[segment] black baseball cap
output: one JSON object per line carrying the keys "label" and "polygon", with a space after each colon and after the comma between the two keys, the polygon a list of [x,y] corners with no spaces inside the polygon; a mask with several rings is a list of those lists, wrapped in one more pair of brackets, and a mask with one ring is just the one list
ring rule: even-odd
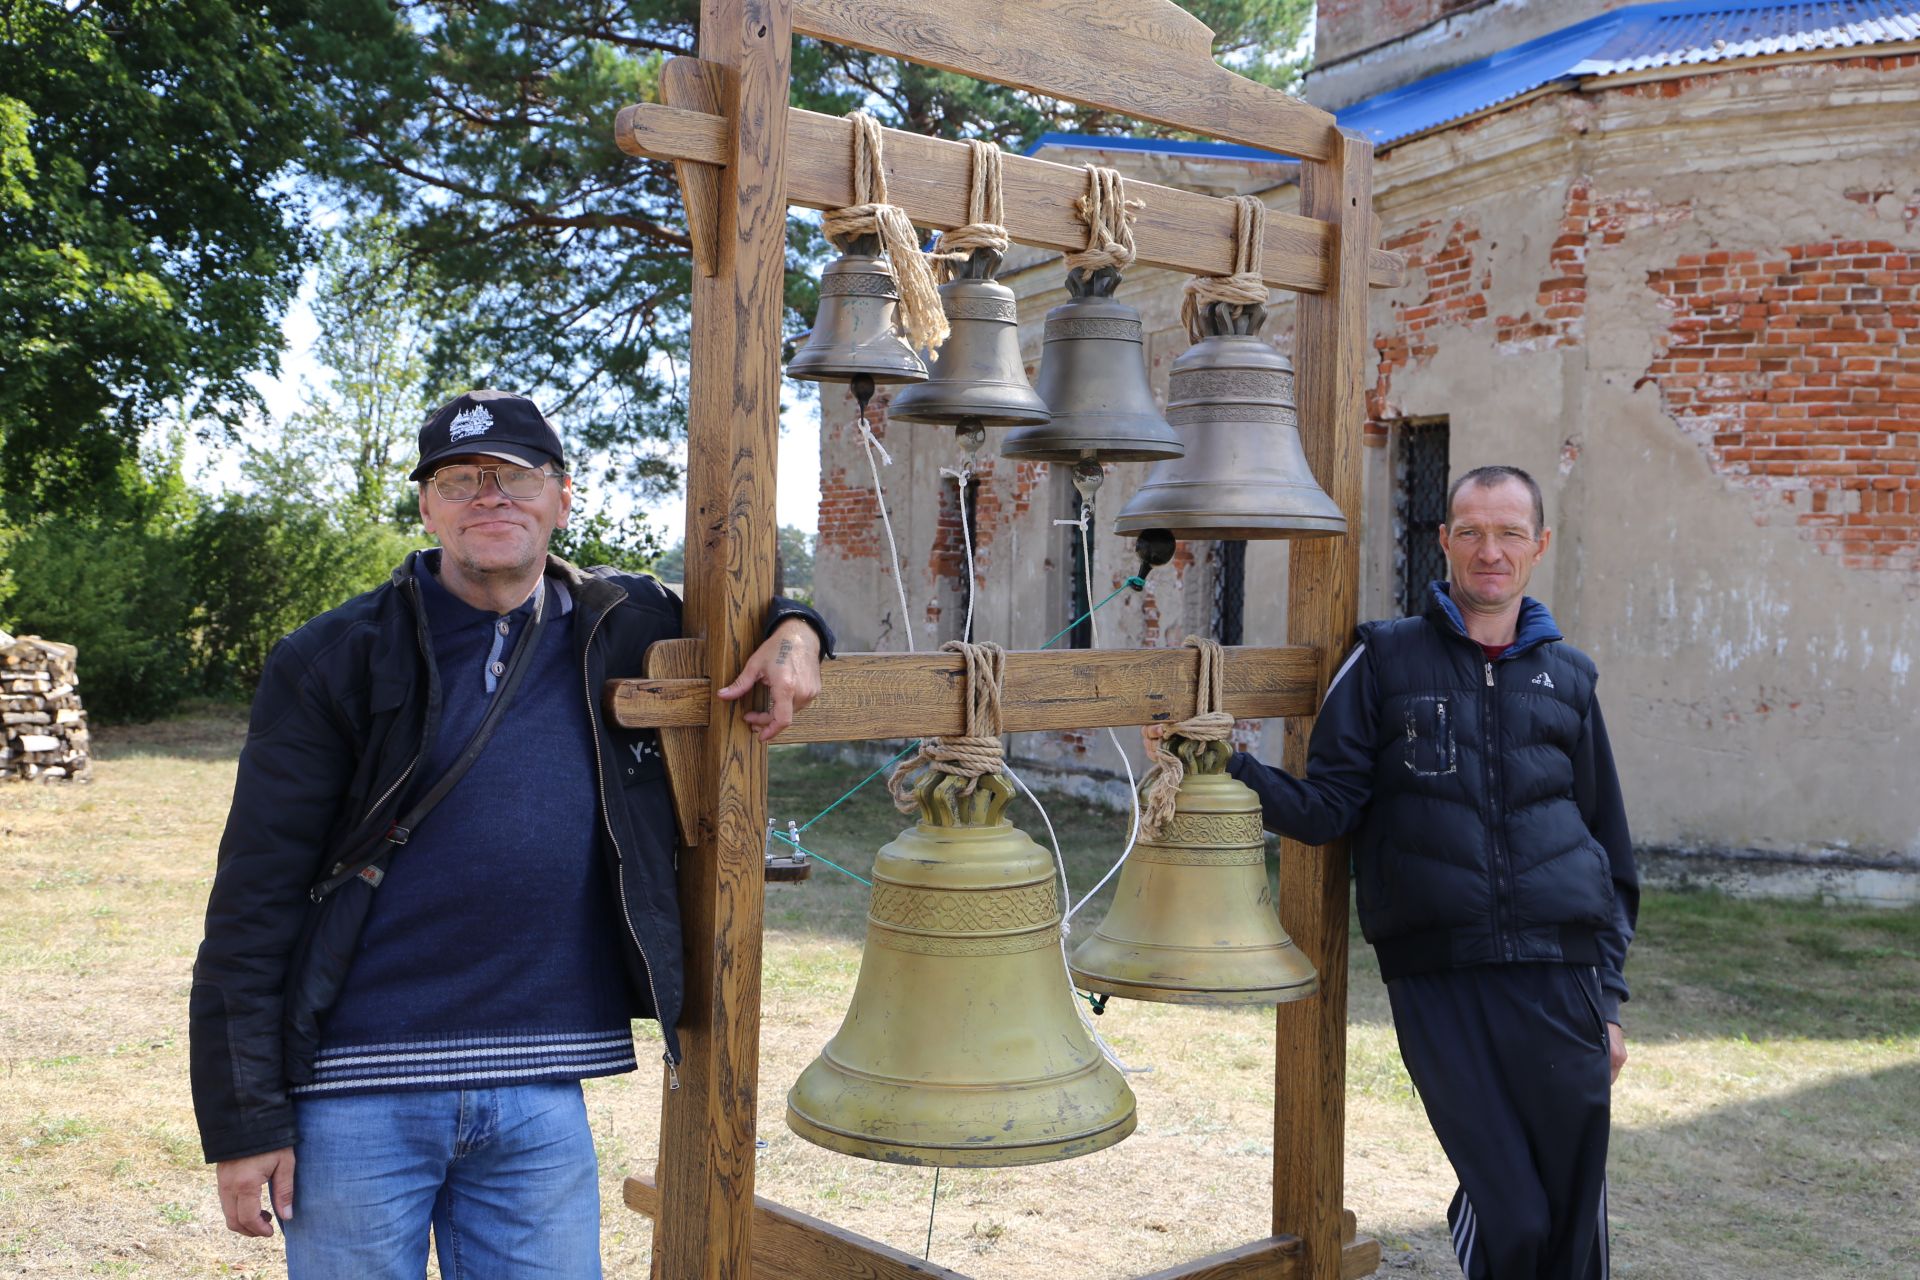
{"label": "black baseball cap", "polygon": [[564,471],[562,447],[558,434],[531,399],[500,390],[480,389],[462,394],[433,413],[422,426],[419,436],[420,462],[408,478],[417,482],[430,476],[437,462],[450,456],[479,453],[531,467],[542,467],[549,462]]}

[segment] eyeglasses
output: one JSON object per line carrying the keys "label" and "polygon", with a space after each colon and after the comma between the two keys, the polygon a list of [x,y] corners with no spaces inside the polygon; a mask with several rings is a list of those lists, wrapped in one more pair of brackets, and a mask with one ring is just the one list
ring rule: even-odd
{"label": "eyeglasses", "polygon": [[499,491],[508,498],[525,501],[541,497],[548,480],[561,478],[557,473],[511,464],[488,465],[458,464],[442,468],[433,473],[431,480],[435,491],[441,499],[451,502],[466,502],[478,497],[486,475],[491,474]]}

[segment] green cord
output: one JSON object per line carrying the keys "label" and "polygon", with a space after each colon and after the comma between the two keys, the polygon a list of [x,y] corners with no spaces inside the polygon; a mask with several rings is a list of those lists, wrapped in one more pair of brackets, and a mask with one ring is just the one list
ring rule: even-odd
{"label": "green cord", "polygon": [[[808,829],[884,773],[900,760],[920,746],[920,740],[916,739],[809,820],[795,829],[800,832]],[[1115,590],[1048,640],[1041,649],[1049,648],[1100,609],[1127,590],[1143,590],[1146,585],[1144,578],[1136,575],[1129,577]],[[774,830],[772,834],[810,857],[870,888],[871,882],[804,847],[790,836]]]}

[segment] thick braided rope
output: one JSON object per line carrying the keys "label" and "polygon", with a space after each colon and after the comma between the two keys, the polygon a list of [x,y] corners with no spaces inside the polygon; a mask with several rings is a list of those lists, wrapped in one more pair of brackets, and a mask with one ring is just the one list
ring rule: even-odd
{"label": "thick braided rope", "polygon": [[937,278],[942,282],[952,279],[960,267],[976,249],[989,249],[1003,255],[1011,242],[1005,227],[1001,224],[1004,216],[1000,148],[992,141],[968,140],[971,161],[968,223],[940,234],[937,253],[929,255]]}
{"label": "thick braided rope", "polygon": [[1223,277],[1195,277],[1186,283],[1181,318],[1191,341],[1200,341],[1199,319],[1201,307],[1215,303],[1264,306],[1270,294],[1261,274],[1266,207],[1256,196],[1235,197],[1236,213],[1233,273]]}
{"label": "thick braided rope", "polygon": [[1069,269],[1089,272],[1109,266],[1124,272],[1136,256],[1131,226],[1139,210],[1145,207],[1144,201],[1126,197],[1124,177],[1115,169],[1087,164],[1088,186],[1087,194],[1076,201],[1076,210],[1090,231],[1086,250],[1064,256]]}
{"label": "thick braided rope", "polygon": [[[1176,735],[1198,742],[1222,741],[1230,736],[1235,720],[1224,708],[1224,649],[1215,639],[1188,635],[1184,645],[1198,650],[1200,664],[1195,715],[1169,727],[1168,736]],[[1152,754],[1154,770],[1144,784],[1146,792],[1142,816],[1142,833],[1150,838],[1158,835],[1173,816],[1177,795],[1184,777],[1184,766],[1179,757],[1166,747],[1163,739],[1154,744]]]}
{"label": "thick braided rope", "polygon": [[889,776],[888,787],[898,811],[911,814],[917,807],[911,778],[923,765],[935,771],[969,779],[961,794],[972,794],[980,777],[1000,772],[1004,766],[1003,744],[1000,735],[1002,686],[1005,666],[1005,651],[995,643],[972,644],[955,640],[942,645],[943,651],[962,653],[966,666],[968,703],[964,734],[955,738],[924,738],[918,752],[900,763]]}
{"label": "thick braided rope", "polygon": [[853,126],[854,146],[853,172],[855,203],[849,207],[827,211],[823,216],[823,232],[837,242],[865,235],[877,235],[899,291],[902,325],[911,346],[933,350],[945,340],[949,326],[938,300],[932,272],[905,211],[889,203],[883,163],[883,129],[867,112],[857,111],[847,117]]}

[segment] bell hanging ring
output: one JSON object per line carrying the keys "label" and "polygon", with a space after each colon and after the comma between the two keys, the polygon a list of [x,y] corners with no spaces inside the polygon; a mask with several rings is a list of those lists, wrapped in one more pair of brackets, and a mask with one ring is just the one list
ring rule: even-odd
{"label": "bell hanging ring", "polygon": [[1003,817],[1013,786],[1004,774],[983,775],[968,795],[965,779],[928,772],[916,788],[920,821],[880,850],[874,869],[868,931],[857,984],[842,1027],[788,1092],[787,1123],[798,1135],[828,1149],[863,1158],[913,1165],[1006,1167],[1077,1157],[1115,1145],[1133,1131],[1136,1122],[1133,1092],[1081,1023],[1059,954],[1061,911],[1051,855]]}
{"label": "bell hanging ring", "polygon": [[1154,402],[1145,367],[1141,317],[1134,308],[1111,297],[1120,277],[1110,266],[1090,273],[1075,269],[1067,275],[1070,300],[1053,308],[1046,317],[1043,355],[1036,390],[1051,412],[1050,423],[1016,429],[1004,438],[999,451],[1004,457],[1052,461],[1145,461],[1180,457],[1185,448]]}
{"label": "bell hanging ring", "polygon": [[1344,534],[1348,525],[1340,508],[1315,481],[1300,440],[1291,361],[1258,335],[1265,308],[1215,303],[1201,309],[1201,338],[1175,361],[1170,374],[1168,418],[1186,445],[1185,456],[1156,464],[1116,518],[1114,530],[1122,534],[1162,528],[1183,539],[1284,539]]}
{"label": "bell hanging ring", "polygon": [[1282,1003],[1303,998],[1318,990],[1317,972],[1281,926],[1267,874],[1259,801],[1250,789],[1224,771],[1232,748],[1225,742],[1200,743],[1173,735],[1167,743],[1187,767],[1170,821],[1157,837],[1141,837],[1120,871],[1112,907],[1094,934],[1072,951],[1074,981],[1086,991],[1161,1003],[1234,1005]]}
{"label": "bell hanging ring", "polygon": [[1050,418],[1047,404],[1027,382],[1019,346],[1017,305],[1013,291],[991,277],[1001,255],[989,249],[975,249],[961,268],[961,275],[938,288],[941,304],[950,326],[948,338],[933,357],[929,380],[895,393],[889,405],[890,420],[963,426],[1015,426],[1044,423]]}
{"label": "bell hanging ring", "polygon": [[806,341],[787,366],[788,377],[804,381],[845,383],[863,375],[878,384],[918,382],[926,380],[927,367],[902,337],[898,323],[899,289],[880,250],[877,234],[848,238],[841,256],[824,268],[819,285],[819,305],[815,321]]}

